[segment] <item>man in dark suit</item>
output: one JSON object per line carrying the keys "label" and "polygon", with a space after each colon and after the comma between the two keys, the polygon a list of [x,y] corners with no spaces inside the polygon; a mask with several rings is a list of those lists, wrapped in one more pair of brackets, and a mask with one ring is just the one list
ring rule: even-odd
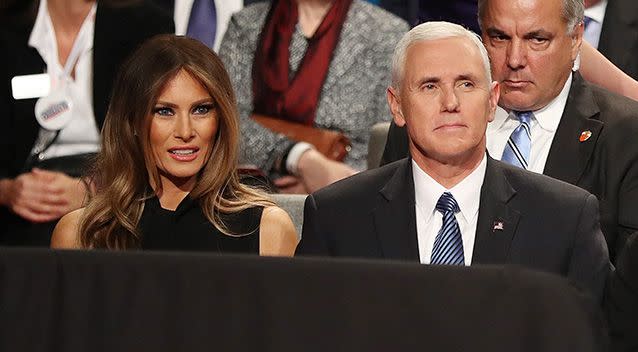
{"label": "man in dark suit", "polygon": [[[585,5],[587,9],[584,15],[588,16],[588,11],[592,11],[591,17],[594,22],[589,24],[585,34],[592,30],[593,42],[589,42],[594,46],[613,63],[623,71],[635,79],[638,79],[638,2],[634,0],[585,0]],[[602,20],[602,27],[599,21]],[[584,36],[587,40],[588,35]],[[589,18],[586,23],[590,22]]]}
{"label": "man in dark suit", "polygon": [[493,118],[499,96],[499,83],[492,82],[488,57],[478,37],[458,25],[444,22],[431,22],[414,27],[399,43],[393,58],[393,82],[387,93],[394,120],[399,126],[406,126],[411,157],[359,174],[310,195],[305,204],[303,234],[296,255],[309,255],[378,258],[417,261],[426,264],[516,264],[569,277],[599,297],[609,269],[608,253],[598,222],[598,206],[595,196],[574,186],[495,161],[486,154],[485,128]]}
{"label": "man in dark suit", "polygon": [[175,23],[175,30],[177,35],[186,35],[199,40],[216,51],[219,49],[223,37],[232,14],[238,11],[244,6],[266,0],[151,0],[155,3],[167,11],[173,14],[173,18]]}
{"label": "man in dark suit", "polygon": [[428,21],[446,21],[459,24],[476,32],[479,31],[478,23],[476,18],[477,0],[455,0],[441,1],[419,0],[380,0],[378,4],[387,10],[403,18],[412,26]]}
{"label": "man in dark suit", "polygon": [[[576,72],[571,71],[576,52],[570,42],[559,43],[561,38],[568,38],[582,29],[583,7],[582,0],[564,0],[577,8],[569,20],[562,18],[562,8],[553,8],[554,13],[547,11],[555,1],[547,0],[533,0],[527,8],[517,7],[517,2],[502,0],[481,0],[479,4],[479,16],[483,30],[482,37],[492,61],[492,74],[503,85],[495,120],[487,129],[487,148],[491,155],[501,158],[506,150],[509,138],[520,124],[515,115],[515,111],[532,111],[534,116],[530,122],[531,144],[529,169],[581,187],[597,196],[601,204],[601,224],[613,262],[629,236],[638,230],[638,162],[638,145],[635,137],[638,133],[638,103],[589,84]],[[390,129],[382,164],[402,158],[408,154],[407,132],[393,124]],[[524,34],[519,35],[502,23],[508,22],[526,26]],[[525,22],[532,17],[538,19],[538,25],[532,26]],[[530,8],[543,8],[534,12]]]}

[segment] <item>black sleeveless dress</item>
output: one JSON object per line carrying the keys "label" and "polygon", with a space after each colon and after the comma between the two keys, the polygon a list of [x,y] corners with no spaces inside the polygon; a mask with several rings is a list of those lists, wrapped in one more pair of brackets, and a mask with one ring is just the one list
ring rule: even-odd
{"label": "black sleeveless dress", "polygon": [[142,236],[141,249],[158,250],[199,251],[209,251],[223,253],[246,253],[259,254],[259,228],[263,207],[254,207],[232,214],[222,214],[222,220],[235,236],[229,236],[218,230],[205,216],[198,203],[187,196],[179,205],[175,211],[167,210],[162,208],[158,198],[154,197],[147,200],[139,224]]}

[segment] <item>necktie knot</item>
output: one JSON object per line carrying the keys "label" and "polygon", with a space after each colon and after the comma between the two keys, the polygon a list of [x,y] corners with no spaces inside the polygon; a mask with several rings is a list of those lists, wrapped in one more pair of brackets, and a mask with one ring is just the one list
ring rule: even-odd
{"label": "necktie knot", "polygon": [[533,113],[530,111],[515,111],[514,114],[521,123],[530,126],[531,121],[533,117]]}
{"label": "necktie knot", "polygon": [[440,197],[437,202],[435,209],[440,212],[444,215],[449,212],[456,213],[460,211],[458,204],[451,193],[445,191]]}

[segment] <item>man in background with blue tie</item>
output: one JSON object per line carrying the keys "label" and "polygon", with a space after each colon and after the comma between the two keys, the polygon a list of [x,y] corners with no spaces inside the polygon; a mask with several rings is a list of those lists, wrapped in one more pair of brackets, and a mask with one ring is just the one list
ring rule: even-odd
{"label": "man in background with blue tie", "polygon": [[199,40],[214,50],[218,50],[230,18],[232,14],[238,11],[244,6],[257,2],[257,0],[151,0],[173,14],[175,25],[176,35],[185,35]]}
{"label": "man in background with blue tie", "polygon": [[488,123],[493,120],[501,88],[491,77],[489,59],[479,37],[460,26],[445,22],[429,22],[411,29],[398,44],[393,57],[392,82],[387,94],[395,124],[406,127],[411,157],[354,176],[310,195],[305,203],[303,233],[296,254],[343,257],[356,257],[416,261],[426,264],[461,265],[488,264],[515,264],[568,277],[600,299],[609,268],[608,252],[598,222],[598,202],[594,196],[577,187],[494,160],[486,154],[486,130]]}
{"label": "man in background with blue tie", "polygon": [[[493,78],[501,84],[501,93],[494,121],[487,127],[487,149],[492,156],[517,166],[579,186],[597,196],[600,203],[601,227],[607,241],[612,263],[624,246],[627,238],[638,231],[638,114],[638,103],[587,83],[572,67],[582,40],[584,13],[583,0],[480,0],[478,4],[482,38],[491,59]],[[383,159],[386,163],[406,156],[408,152],[406,130],[391,126]]]}

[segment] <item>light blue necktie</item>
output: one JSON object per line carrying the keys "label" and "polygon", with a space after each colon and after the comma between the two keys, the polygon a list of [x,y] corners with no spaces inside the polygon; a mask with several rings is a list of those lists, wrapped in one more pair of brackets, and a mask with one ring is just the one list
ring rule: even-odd
{"label": "light blue necktie", "polygon": [[524,169],[528,169],[528,164],[530,156],[531,146],[531,120],[534,114],[530,111],[523,112],[514,112],[520,122],[519,126],[513,131],[505,147],[501,160],[510,164]]}
{"label": "light blue necktie", "polygon": [[439,199],[436,205],[435,209],[443,214],[442,226],[435,239],[430,263],[436,265],[464,265],[464,257],[463,242],[459,226],[454,214],[460,211],[458,204],[450,192],[444,192]]}
{"label": "light blue necktie", "polygon": [[210,48],[212,48],[214,44],[216,32],[216,9],[214,0],[194,0],[189,19],[187,31],[187,36],[199,40]]}

